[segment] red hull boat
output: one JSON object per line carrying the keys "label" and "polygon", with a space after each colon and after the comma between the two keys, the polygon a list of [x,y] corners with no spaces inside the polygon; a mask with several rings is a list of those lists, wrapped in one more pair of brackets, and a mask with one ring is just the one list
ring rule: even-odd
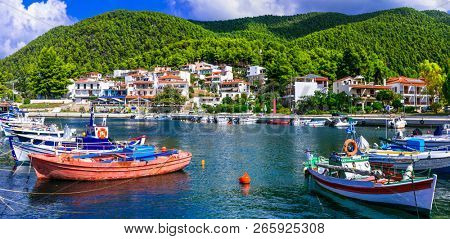
{"label": "red hull boat", "polygon": [[273,119],[275,120],[270,120],[269,119],[268,124],[277,125],[288,125],[290,124],[290,120],[280,119]]}
{"label": "red hull boat", "polygon": [[178,153],[165,156],[158,156],[151,160],[145,161],[138,160],[124,161],[119,160],[125,156],[119,154],[109,155],[107,157],[95,158],[78,158],[74,155],[29,154],[29,156],[38,178],[39,179],[55,179],[70,180],[93,181],[136,178],[170,173],[184,169],[190,162],[192,157],[192,153],[181,151],[176,152]]}

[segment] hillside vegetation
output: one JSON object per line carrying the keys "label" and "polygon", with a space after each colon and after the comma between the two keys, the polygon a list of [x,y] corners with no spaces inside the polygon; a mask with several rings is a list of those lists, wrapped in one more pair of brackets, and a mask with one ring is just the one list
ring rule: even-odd
{"label": "hillside vegetation", "polygon": [[298,74],[315,73],[327,76],[333,80],[346,75],[364,74],[368,78],[378,81],[385,77],[399,74],[417,77],[417,65],[426,59],[437,63],[447,71],[449,59],[450,19],[448,13],[436,11],[417,11],[408,7],[352,16],[336,13],[311,13],[292,16],[265,16],[224,21],[204,22],[190,21],[160,13],[151,12],[115,11],[84,20],[72,26],[57,27],[42,35],[14,54],[0,61],[0,83],[15,79],[19,80],[19,90],[27,91],[29,77],[34,74],[42,50],[52,47],[63,62],[74,65],[70,75],[75,76],[87,71],[110,72],[114,69],[143,67],[148,68],[158,65],[178,66],[190,62],[203,60],[218,64],[223,63],[244,67],[249,64],[258,64],[267,67],[271,87],[281,91],[290,77]]}

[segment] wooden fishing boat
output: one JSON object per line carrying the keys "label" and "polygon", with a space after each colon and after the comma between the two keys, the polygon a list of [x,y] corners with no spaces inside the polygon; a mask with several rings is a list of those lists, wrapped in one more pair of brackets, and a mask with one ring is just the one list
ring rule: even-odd
{"label": "wooden fishing boat", "polygon": [[316,156],[308,153],[308,160],[305,171],[305,176],[309,176],[321,187],[343,196],[372,203],[379,203],[404,208],[408,210],[418,211],[422,214],[429,214],[432,208],[437,176],[423,177],[412,176],[413,172],[407,170],[403,174],[387,177],[380,171],[371,169],[367,156],[356,155],[350,156],[343,154],[334,154],[328,159]]}
{"label": "wooden fishing boat", "polygon": [[190,164],[192,154],[188,152],[173,150],[167,151],[163,150],[155,154],[153,146],[136,146],[126,148],[121,152],[94,154],[75,155],[71,154],[53,155],[55,154],[30,154],[29,156],[32,164],[39,179],[55,179],[70,180],[91,181],[138,178],[148,176],[165,174],[181,170]]}
{"label": "wooden fishing boat", "polygon": [[267,123],[267,124],[278,125],[290,125],[291,121],[290,119],[271,119],[273,120],[269,120]]}

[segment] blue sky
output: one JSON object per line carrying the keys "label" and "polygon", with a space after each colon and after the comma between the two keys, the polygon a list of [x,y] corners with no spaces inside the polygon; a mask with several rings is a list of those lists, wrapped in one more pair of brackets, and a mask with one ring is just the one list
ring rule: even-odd
{"label": "blue sky", "polygon": [[339,12],[349,14],[357,14],[405,6],[415,8],[419,10],[434,9],[449,12],[449,0],[0,0],[0,58],[10,55],[40,35],[57,26],[73,24],[81,20],[109,11],[120,9],[157,11],[189,19],[200,20],[220,20],[263,15],[291,15],[310,12]]}

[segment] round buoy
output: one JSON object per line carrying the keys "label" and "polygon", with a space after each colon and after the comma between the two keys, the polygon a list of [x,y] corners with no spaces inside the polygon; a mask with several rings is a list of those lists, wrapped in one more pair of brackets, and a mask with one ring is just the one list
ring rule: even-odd
{"label": "round buoy", "polygon": [[246,172],[239,178],[239,182],[242,184],[250,184],[251,180],[251,179],[247,172]]}
{"label": "round buoy", "polygon": [[167,150],[167,148],[166,147],[162,147],[161,150],[162,152],[166,152]]}

